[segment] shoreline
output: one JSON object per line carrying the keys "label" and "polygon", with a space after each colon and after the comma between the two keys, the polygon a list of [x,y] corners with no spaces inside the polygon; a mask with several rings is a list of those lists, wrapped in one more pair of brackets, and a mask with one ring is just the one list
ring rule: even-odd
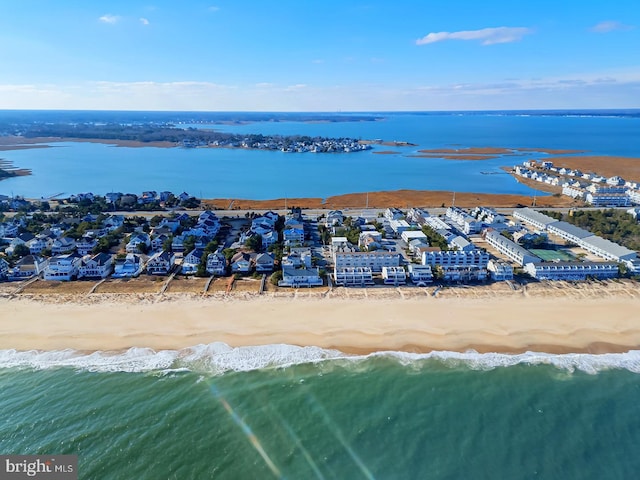
{"label": "shoreline", "polygon": [[201,344],[223,342],[232,347],[282,344],[318,347],[340,351],[346,354],[363,354],[388,351],[423,353],[442,351],[517,354],[532,351],[551,353],[619,353],[640,348],[640,321],[635,313],[640,305],[640,297],[616,296],[583,298],[555,297],[431,298],[395,298],[368,296],[361,298],[247,296],[207,298],[183,295],[156,297],[132,294],[124,301],[121,295],[104,295],[96,302],[63,300],[58,303],[31,298],[0,299],[0,349],[33,350],[122,351],[134,347],[144,347],[156,350],[178,350]]}

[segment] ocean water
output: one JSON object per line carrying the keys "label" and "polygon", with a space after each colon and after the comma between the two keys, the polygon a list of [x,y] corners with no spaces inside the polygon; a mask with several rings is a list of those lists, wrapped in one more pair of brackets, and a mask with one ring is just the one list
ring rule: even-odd
{"label": "ocean water", "polygon": [[0,351],[0,452],[20,454],[78,454],[80,479],[311,479],[315,478],[364,479],[633,479],[640,468],[640,352],[606,355],[516,355],[435,353],[430,355],[384,354],[348,358],[336,351],[282,346],[231,349],[219,343],[178,352],[157,352],[137,348],[120,355]]}
{"label": "ocean water", "polygon": [[0,182],[0,193],[21,195],[31,198],[45,197],[90,191],[99,194],[114,191],[138,193],[147,190],[183,192],[206,198],[252,198],[257,199],[305,197],[326,197],[345,193],[403,189],[422,189],[533,195],[535,191],[521,184],[501,170],[501,166],[519,163],[530,158],[544,158],[545,154],[532,154],[481,161],[467,161],[412,157],[419,149],[450,147],[489,147],[575,149],[598,155],[638,156],[640,152],[640,117],[612,117],[521,115],[486,114],[382,114],[382,121],[319,123],[291,122],[258,122],[245,125],[196,125],[201,128],[214,128],[226,132],[295,135],[312,135],[408,141],[419,146],[403,148],[376,146],[374,151],[393,150],[402,153],[398,155],[377,155],[370,151],[347,154],[307,154],[223,149],[195,149],[125,148],[98,144],[76,143],[54,143],[52,148],[0,152],[0,157],[12,161],[16,167],[33,169],[33,176],[13,178]]}

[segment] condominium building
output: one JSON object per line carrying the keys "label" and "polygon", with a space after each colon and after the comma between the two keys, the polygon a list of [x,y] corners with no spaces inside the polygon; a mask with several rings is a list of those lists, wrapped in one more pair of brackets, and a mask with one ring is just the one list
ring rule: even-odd
{"label": "condominium building", "polygon": [[488,243],[511,260],[520,265],[523,265],[527,263],[535,263],[541,261],[538,257],[522,247],[496,231],[492,230],[485,233],[485,239]]}
{"label": "condominium building", "polygon": [[584,280],[588,277],[600,279],[614,278],[618,276],[619,272],[617,263],[607,263],[585,262],[573,261],[569,262],[527,263],[523,269],[533,277],[540,280]]}
{"label": "condominium building", "polygon": [[396,253],[373,251],[375,252],[334,252],[334,264],[336,269],[351,267],[365,267],[369,268],[374,272],[381,272],[383,267],[396,267],[400,265],[400,255]]}
{"label": "condominium building", "polygon": [[374,285],[371,267],[343,267],[341,268],[334,268],[334,280],[337,285],[344,286],[359,286]]}
{"label": "condominium building", "polygon": [[488,253],[482,250],[476,249],[475,250],[465,251],[460,250],[440,251],[425,251],[422,255],[422,264],[424,265],[449,267],[450,266],[478,266],[484,268],[486,268],[490,257]]}
{"label": "condominium building", "polygon": [[405,285],[407,276],[404,267],[382,267],[382,277],[385,284],[392,285]]}

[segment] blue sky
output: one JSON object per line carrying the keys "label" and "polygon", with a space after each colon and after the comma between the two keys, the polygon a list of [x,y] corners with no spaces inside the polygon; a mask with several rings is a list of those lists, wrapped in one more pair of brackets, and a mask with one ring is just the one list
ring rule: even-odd
{"label": "blue sky", "polygon": [[462,0],[399,0],[343,1],[277,0],[148,1],[24,0],[0,3],[0,109],[110,109],[139,110],[343,111],[605,108],[640,108],[640,3],[636,0],[538,0],[534,1]]}

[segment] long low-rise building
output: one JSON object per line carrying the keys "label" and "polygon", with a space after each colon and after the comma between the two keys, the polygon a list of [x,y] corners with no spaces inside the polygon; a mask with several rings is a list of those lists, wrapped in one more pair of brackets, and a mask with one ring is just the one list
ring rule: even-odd
{"label": "long low-rise building", "polygon": [[488,243],[511,260],[520,265],[524,265],[527,263],[536,263],[542,260],[527,250],[501,234],[494,230],[486,231],[485,239]]}
{"label": "long low-rise building", "polygon": [[540,280],[585,280],[589,277],[593,278],[602,279],[614,278],[618,276],[619,272],[618,264],[614,263],[584,262],[574,261],[570,262],[527,263],[523,269],[533,277]]}
{"label": "long low-rise building", "polygon": [[369,268],[374,272],[381,272],[383,267],[395,267],[400,266],[400,255],[396,253],[375,251],[373,252],[334,252],[334,264],[336,269],[352,267],[365,267]]}
{"label": "long low-rise building", "polygon": [[465,251],[461,250],[435,251],[425,251],[422,255],[422,264],[432,266],[475,266],[486,267],[490,258],[489,254],[485,251],[477,249]]}
{"label": "long low-rise building", "polygon": [[334,280],[337,285],[344,286],[361,286],[372,285],[374,284],[373,279],[372,269],[368,267],[344,267],[342,268],[334,268]]}
{"label": "long low-rise building", "polygon": [[558,221],[558,220],[527,207],[523,208],[515,209],[513,215],[514,218],[529,224],[541,230],[546,230],[548,225],[552,224]]}
{"label": "long low-rise building", "polygon": [[564,221],[557,221],[547,226],[547,231],[552,234],[554,234],[570,242],[579,244],[580,240],[593,235],[591,232]]}

